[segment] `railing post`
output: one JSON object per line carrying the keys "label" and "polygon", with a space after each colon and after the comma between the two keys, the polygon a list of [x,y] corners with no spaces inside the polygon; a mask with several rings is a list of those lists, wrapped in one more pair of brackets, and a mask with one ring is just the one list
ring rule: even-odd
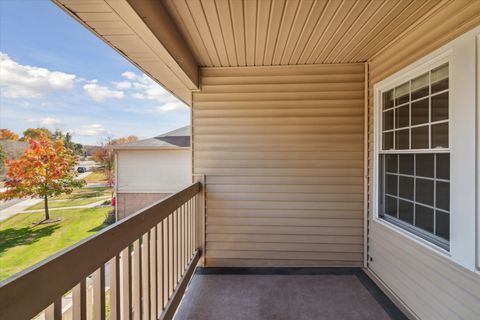
{"label": "railing post", "polygon": [[193,174],[193,183],[200,182],[201,186],[201,190],[198,194],[198,201],[194,215],[195,223],[196,229],[195,227],[194,233],[196,236],[195,243],[196,247],[200,250],[201,255],[198,264],[203,267],[206,263],[205,249],[206,247],[206,225],[205,221],[206,217],[206,190],[205,186],[206,178],[204,174]]}

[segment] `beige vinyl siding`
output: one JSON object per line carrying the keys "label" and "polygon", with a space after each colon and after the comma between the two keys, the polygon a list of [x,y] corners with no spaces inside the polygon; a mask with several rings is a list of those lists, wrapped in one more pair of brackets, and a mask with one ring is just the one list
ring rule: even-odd
{"label": "beige vinyl siding", "polygon": [[342,65],[228,68],[206,68],[201,71],[201,92],[193,93],[193,152],[194,174],[206,174],[206,264],[212,266],[361,266],[363,262],[363,208],[364,64]]}
{"label": "beige vinyl siding", "polygon": [[[480,319],[480,275],[462,268],[443,257],[374,221],[369,222],[369,255],[374,261],[369,261],[368,266],[409,309],[421,319]],[[373,166],[373,157],[373,85],[476,26],[480,24],[480,1],[448,1],[434,12],[428,20],[412,29],[376,55],[369,63],[369,178],[370,220],[373,214],[371,210]]]}

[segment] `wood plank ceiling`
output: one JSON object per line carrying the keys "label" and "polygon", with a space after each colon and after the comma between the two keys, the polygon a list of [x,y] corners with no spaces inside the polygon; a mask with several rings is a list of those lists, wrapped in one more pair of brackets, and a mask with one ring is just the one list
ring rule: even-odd
{"label": "wood plank ceiling", "polygon": [[377,52],[400,36],[413,25],[421,22],[424,17],[448,1],[437,0],[257,0],[165,0],[166,8],[189,44],[200,66],[220,67],[239,66],[258,66],[363,62],[373,57]]}

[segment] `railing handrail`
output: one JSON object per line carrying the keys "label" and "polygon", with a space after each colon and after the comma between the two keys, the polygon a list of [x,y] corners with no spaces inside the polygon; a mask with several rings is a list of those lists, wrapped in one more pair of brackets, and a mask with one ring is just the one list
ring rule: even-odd
{"label": "railing handrail", "polygon": [[183,190],[153,204],[85,239],[65,249],[21,272],[5,280],[0,283],[0,319],[25,319],[34,317],[38,312],[44,309],[78,283],[112,258],[129,245],[167,217],[202,190],[200,182],[196,182]]}

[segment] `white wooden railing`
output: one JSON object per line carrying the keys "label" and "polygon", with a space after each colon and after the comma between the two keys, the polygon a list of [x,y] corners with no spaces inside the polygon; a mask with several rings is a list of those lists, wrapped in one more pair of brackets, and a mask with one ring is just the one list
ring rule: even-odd
{"label": "white wooden railing", "polygon": [[[197,182],[183,190],[148,207],[18,274],[0,283],[0,320],[19,320],[40,317],[48,320],[67,319],[81,320],[90,319],[99,320],[108,319],[172,319],[188,283],[200,258],[203,235],[203,195],[201,182]],[[71,304],[65,309],[65,297],[67,293],[71,298]]]}

